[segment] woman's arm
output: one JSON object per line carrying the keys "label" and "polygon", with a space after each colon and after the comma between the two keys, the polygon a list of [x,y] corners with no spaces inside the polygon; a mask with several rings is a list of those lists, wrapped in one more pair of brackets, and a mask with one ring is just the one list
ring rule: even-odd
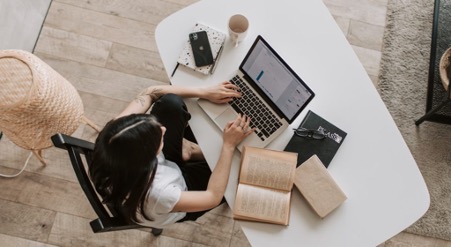
{"label": "woman's arm", "polygon": [[215,103],[225,103],[231,101],[235,97],[241,97],[237,87],[229,82],[224,82],[214,86],[194,88],[192,87],[185,87],[169,85],[164,85],[150,86],[139,93],[136,97],[116,118],[117,118],[135,113],[144,113],[148,111],[152,104],[162,96],[171,93],[187,98],[202,98],[207,99]]}
{"label": "woman's arm", "polygon": [[196,212],[210,209],[218,205],[221,201],[224,195],[228,182],[234,150],[238,144],[253,132],[253,129],[249,129],[250,119],[245,116],[239,116],[233,121],[228,123],[224,130],[224,139],[220,157],[213,171],[209,180],[208,186],[206,191],[186,191],[182,192],[181,196],[173,210],[175,212],[179,211],[184,212]]}

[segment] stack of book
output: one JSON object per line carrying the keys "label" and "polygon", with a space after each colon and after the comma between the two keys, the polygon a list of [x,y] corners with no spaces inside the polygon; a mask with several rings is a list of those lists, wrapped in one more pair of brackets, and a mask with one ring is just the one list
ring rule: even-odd
{"label": "stack of book", "polygon": [[306,201],[320,218],[324,218],[343,203],[348,198],[326,169],[346,137],[347,133],[310,110],[299,127],[305,130],[320,133],[322,138],[313,138],[309,136],[299,136],[294,134],[283,152],[281,151],[245,146],[241,156],[241,166],[238,185],[233,212],[234,219],[256,221],[284,225],[289,225],[291,197],[293,186],[298,189]]}
{"label": "stack of book", "polygon": [[312,156],[300,166],[296,168],[297,157],[297,153],[245,146],[241,159],[241,166],[238,185],[233,212],[233,217],[237,219],[283,225],[289,225],[290,218],[292,190],[294,186],[300,191],[306,201],[320,218],[324,218],[344,202],[348,198],[346,196],[325,167],[316,155]]}

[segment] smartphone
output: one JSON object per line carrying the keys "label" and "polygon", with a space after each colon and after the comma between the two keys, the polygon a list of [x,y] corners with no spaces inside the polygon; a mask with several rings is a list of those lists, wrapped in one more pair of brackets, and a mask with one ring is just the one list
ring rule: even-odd
{"label": "smartphone", "polygon": [[194,32],[189,34],[189,38],[192,49],[195,62],[196,66],[199,67],[205,66],[213,64],[213,58],[209,40],[208,41],[208,36],[206,31],[200,31],[198,32]]}

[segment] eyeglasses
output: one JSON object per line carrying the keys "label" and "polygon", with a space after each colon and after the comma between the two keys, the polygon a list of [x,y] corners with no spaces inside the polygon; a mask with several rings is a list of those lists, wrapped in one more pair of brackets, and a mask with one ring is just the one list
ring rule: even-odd
{"label": "eyeglasses", "polygon": [[315,139],[320,140],[325,138],[325,135],[323,131],[307,129],[303,128],[299,128],[297,129],[293,129],[295,134],[298,136],[302,137],[306,137]]}

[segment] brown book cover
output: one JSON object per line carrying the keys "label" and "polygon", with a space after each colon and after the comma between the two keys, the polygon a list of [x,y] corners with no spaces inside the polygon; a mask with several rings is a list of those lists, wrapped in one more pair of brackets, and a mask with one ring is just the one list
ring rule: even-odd
{"label": "brown book cover", "polygon": [[291,193],[293,186],[297,160],[297,153],[278,151],[268,149],[251,147],[246,146],[242,152],[240,174],[238,187],[233,212],[234,219],[238,219],[263,222],[284,225],[288,225],[290,216]]}
{"label": "brown book cover", "polygon": [[347,198],[347,197],[332,177],[319,158],[315,155],[313,155],[300,166],[296,170],[294,184],[317,214],[322,218],[326,216],[344,202]]}

